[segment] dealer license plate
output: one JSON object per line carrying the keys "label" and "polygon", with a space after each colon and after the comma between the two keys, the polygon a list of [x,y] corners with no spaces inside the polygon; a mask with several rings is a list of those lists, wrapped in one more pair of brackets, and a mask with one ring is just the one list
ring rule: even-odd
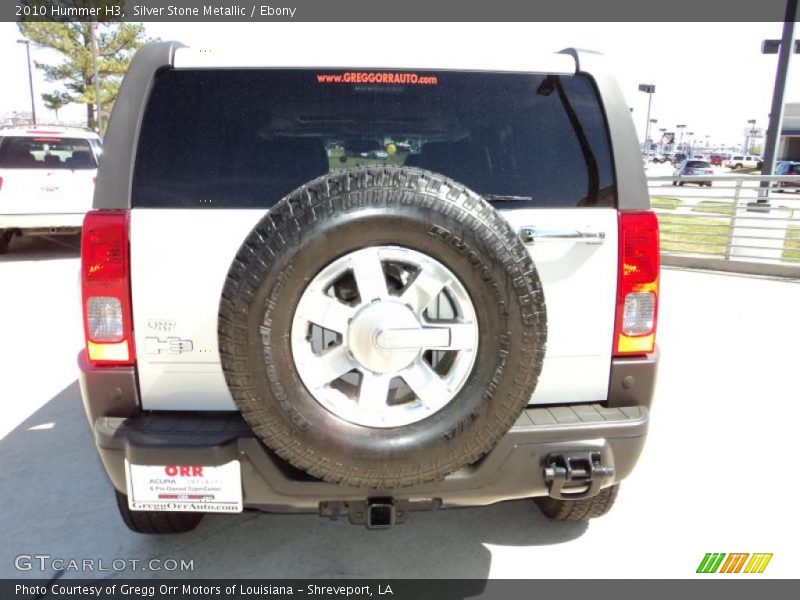
{"label": "dealer license plate", "polygon": [[125,459],[129,509],[134,510],[205,512],[226,513],[242,512],[243,508],[240,462],[236,460],[220,466],[194,465],[144,465],[132,464]]}

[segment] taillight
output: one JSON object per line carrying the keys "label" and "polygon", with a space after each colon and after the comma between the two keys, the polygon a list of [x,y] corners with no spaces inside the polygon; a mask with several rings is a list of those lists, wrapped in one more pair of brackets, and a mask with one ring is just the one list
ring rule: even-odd
{"label": "taillight", "polygon": [[0,178],[0,190],[2,190],[3,183],[3,179],[1,176]]}
{"label": "taillight", "polygon": [[619,266],[613,355],[617,356],[646,354],[654,351],[658,303],[659,274],[660,268],[658,222],[655,213],[651,211],[621,211],[619,218]]}
{"label": "taillight", "polygon": [[90,361],[99,365],[131,365],[135,363],[131,301],[128,226],[128,210],[95,210],[87,213],[83,223],[81,248],[82,303],[87,356]]}

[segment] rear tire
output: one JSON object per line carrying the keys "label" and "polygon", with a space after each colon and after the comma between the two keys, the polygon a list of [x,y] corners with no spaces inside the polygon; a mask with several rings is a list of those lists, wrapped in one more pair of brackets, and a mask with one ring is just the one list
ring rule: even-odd
{"label": "rear tire", "polygon": [[603,516],[609,512],[615,501],[619,491],[619,483],[603,489],[596,496],[574,500],[564,500],[547,497],[540,497],[534,499],[538,507],[548,519],[556,521],[584,521]]}
{"label": "rear tire", "polygon": [[129,508],[127,496],[115,490],[118,510],[125,524],[131,531],[144,534],[172,534],[189,532],[195,529],[203,518],[204,513],[182,512],[145,511],[133,511]]}

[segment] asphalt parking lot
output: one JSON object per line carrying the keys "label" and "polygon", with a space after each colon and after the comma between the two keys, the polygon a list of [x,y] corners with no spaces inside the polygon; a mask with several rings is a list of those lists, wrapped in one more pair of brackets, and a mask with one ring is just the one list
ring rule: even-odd
{"label": "asphalt parking lot", "polygon": [[370,531],[342,520],[334,522],[312,515],[292,516],[247,513],[232,517],[208,516],[196,531],[182,536],[143,536],[128,532],[117,515],[113,495],[99,466],[81,406],[76,379],[76,356],[81,346],[77,248],[73,240],[15,241],[11,254],[0,258],[0,393],[3,409],[0,419],[0,577],[52,577],[57,573],[15,570],[15,556],[39,554],[65,559],[159,559],[193,560],[194,570],[181,573],[132,570],[85,573],[67,572],[64,576],[299,577],[496,577],[690,577],[706,552],[770,552],[775,554],[763,577],[795,577],[800,551],[796,536],[796,424],[800,421],[797,341],[800,337],[800,282],[664,269],[658,339],[662,357],[649,440],[636,471],[623,485],[616,507],[609,515],[588,525],[548,523],[530,501],[515,501],[489,507],[413,514],[409,522],[388,531]]}

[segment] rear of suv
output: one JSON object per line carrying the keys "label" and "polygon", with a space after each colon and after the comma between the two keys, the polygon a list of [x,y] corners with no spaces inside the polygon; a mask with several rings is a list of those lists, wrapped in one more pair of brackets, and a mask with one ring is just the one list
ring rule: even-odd
{"label": "rear of suv", "polygon": [[673,186],[679,185],[683,186],[686,182],[680,179],[686,177],[693,177],[687,183],[696,183],[700,186],[711,186],[713,182],[694,179],[694,177],[706,175],[713,175],[713,170],[710,163],[704,160],[697,160],[693,158],[682,161],[674,170],[673,175],[679,179],[673,180]]}
{"label": "rear of suv", "polygon": [[76,234],[80,232],[84,216],[91,207],[101,143],[98,135],[88,130],[51,126],[35,126],[26,128],[0,129],[0,254],[7,252],[13,236]]}
{"label": "rear of suv", "polygon": [[192,530],[206,512],[310,512],[380,528],[404,521],[412,510],[484,505],[529,497],[553,520],[581,520],[606,513],[644,445],[657,361],[655,341],[659,272],[658,237],[628,106],[599,55],[573,50],[534,59],[514,71],[486,64],[399,65],[327,56],[319,68],[291,56],[270,59],[217,54],[163,42],[141,48],[130,65],[109,123],[94,202],[82,229],[82,288],[86,348],[79,357],[84,407],[123,519],[134,532],[157,533]]}

